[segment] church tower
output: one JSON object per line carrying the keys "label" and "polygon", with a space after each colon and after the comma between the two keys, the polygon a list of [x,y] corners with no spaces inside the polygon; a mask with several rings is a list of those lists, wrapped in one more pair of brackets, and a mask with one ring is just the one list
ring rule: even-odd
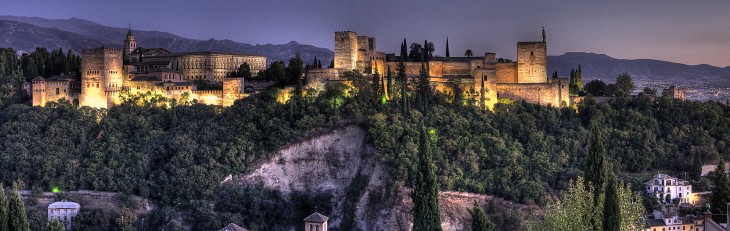
{"label": "church tower", "polygon": [[135,38],[130,27],[124,41],[124,55],[125,63],[129,62],[131,59],[131,53],[137,48]]}

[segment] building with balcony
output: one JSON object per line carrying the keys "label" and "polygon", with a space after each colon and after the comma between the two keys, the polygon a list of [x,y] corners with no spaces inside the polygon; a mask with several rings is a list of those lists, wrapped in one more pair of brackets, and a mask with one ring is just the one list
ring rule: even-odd
{"label": "building with balcony", "polygon": [[645,183],[645,188],[647,193],[657,198],[660,202],[667,203],[671,203],[674,199],[678,199],[680,203],[694,203],[692,195],[692,185],[687,181],[667,175],[667,174],[658,173],[658,174],[654,176],[652,180]]}

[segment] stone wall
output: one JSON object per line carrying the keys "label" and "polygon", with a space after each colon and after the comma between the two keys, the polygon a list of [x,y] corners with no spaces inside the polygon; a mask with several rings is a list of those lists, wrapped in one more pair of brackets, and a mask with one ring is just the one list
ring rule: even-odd
{"label": "stone wall", "polygon": [[517,47],[518,79],[518,83],[543,83],[547,82],[546,49],[546,43],[542,42],[518,42]]}
{"label": "stone wall", "polygon": [[340,69],[351,70],[357,68],[358,50],[358,40],[357,33],[350,31],[342,31],[340,32],[335,32],[335,42],[334,67]]}
{"label": "stone wall", "polygon": [[477,97],[476,99],[480,106],[489,109],[493,109],[494,105],[498,102],[498,92],[497,85],[496,70],[491,68],[480,68],[475,70],[474,71],[474,82],[473,88],[477,94],[472,97]]}
{"label": "stone wall", "polygon": [[517,83],[517,63],[498,63],[494,66],[496,66],[497,82],[502,83]]}
{"label": "stone wall", "polygon": [[526,102],[544,105],[550,105],[556,107],[560,107],[570,105],[570,100],[568,88],[568,80],[563,78],[553,80],[547,83],[497,83],[497,91],[498,97],[516,100],[525,100]]}
{"label": "stone wall", "polygon": [[240,99],[244,92],[244,78],[223,78],[223,88],[222,105],[225,107],[232,106],[236,100]]}
{"label": "stone wall", "polygon": [[[443,62],[443,67],[442,74],[445,75],[471,75],[471,69],[472,71],[471,63],[469,62],[461,62],[445,61],[447,62]],[[473,67],[476,68],[476,65]]]}
{"label": "stone wall", "polygon": [[[120,49],[103,48],[85,49],[82,51],[81,84],[80,106],[87,106],[99,108],[108,108],[106,96],[107,86],[112,83],[117,84],[122,82],[122,53]],[[111,81],[107,80],[111,78]]]}
{"label": "stone wall", "polygon": [[222,101],[221,97],[224,93],[220,90],[195,90],[197,91],[192,91],[191,95],[193,99],[197,99],[199,103],[210,105],[222,105]]}

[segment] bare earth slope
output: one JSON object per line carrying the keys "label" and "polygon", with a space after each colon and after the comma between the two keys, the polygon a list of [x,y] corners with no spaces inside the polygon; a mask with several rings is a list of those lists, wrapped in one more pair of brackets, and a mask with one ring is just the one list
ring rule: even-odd
{"label": "bare earth slope", "polygon": [[[347,126],[327,134],[285,147],[269,160],[262,163],[256,170],[240,178],[242,184],[255,184],[261,182],[267,187],[279,189],[285,196],[295,190],[309,192],[325,192],[333,195],[334,207],[333,214],[324,214],[330,217],[330,227],[340,227],[344,212],[343,203],[349,184],[358,172],[369,177],[370,180],[361,197],[357,200],[355,208],[355,225],[362,230],[410,230],[412,219],[410,212],[413,206],[409,193],[410,189],[404,188],[398,191],[396,198],[387,203],[382,200],[370,202],[370,195],[384,191],[383,186],[391,179],[383,165],[377,158],[372,147],[367,143],[366,132],[358,126]],[[465,230],[470,223],[469,211],[474,201],[484,205],[492,196],[457,192],[441,192],[439,197],[443,230]]]}

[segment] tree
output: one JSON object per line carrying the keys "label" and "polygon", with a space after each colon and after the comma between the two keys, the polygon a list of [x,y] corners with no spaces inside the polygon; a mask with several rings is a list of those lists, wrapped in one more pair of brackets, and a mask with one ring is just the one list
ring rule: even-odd
{"label": "tree", "polygon": [[489,231],[493,230],[493,225],[490,223],[481,207],[478,205],[476,201],[475,200],[473,207],[471,212],[470,210],[471,218],[472,218],[471,229],[473,231]]}
{"label": "tree", "polygon": [[385,89],[386,89],[386,95],[388,99],[390,99],[392,98],[393,90],[392,85],[393,87],[392,77],[392,73],[390,67],[390,65],[388,65],[387,74],[387,81]]}
{"label": "tree", "polygon": [[450,57],[449,46],[448,35],[447,38],[445,51],[445,55],[447,58]]}
{"label": "tree", "polygon": [[621,212],[620,201],[617,186],[616,177],[611,174],[609,181],[606,185],[605,196],[605,200],[603,208],[603,231],[621,231]]}
{"label": "tree", "polygon": [[250,65],[246,62],[245,62],[239,66],[238,69],[230,73],[229,76],[234,77],[242,77],[245,79],[250,79],[252,76]]}
{"label": "tree", "polygon": [[17,187],[14,187],[13,194],[8,206],[10,214],[9,215],[8,226],[9,230],[14,231],[29,231],[29,225],[24,205],[18,192]]}
{"label": "tree", "polygon": [[441,230],[441,223],[438,202],[438,185],[436,178],[433,161],[433,149],[432,144],[435,138],[435,130],[431,129],[427,132],[425,128],[421,128],[420,137],[420,141],[418,157],[419,160],[413,188],[412,196],[414,204],[414,220],[413,231],[428,231]]}
{"label": "tree", "polygon": [[[544,222],[538,223],[536,230],[561,231],[564,230],[601,230],[603,226],[600,223],[594,226],[593,221],[600,221],[605,216],[604,201],[603,197],[599,198],[599,204],[594,206],[593,189],[592,185],[587,191],[583,186],[585,183],[582,177],[578,177],[575,181],[571,181],[567,190],[562,199],[546,206]],[[642,218],[644,212],[640,195],[631,192],[631,188],[627,185],[622,183],[617,183],[616,191],[618,196],[619,213],[620,217],[620,230],[641,230],[644,224]]]}
{"label": "tree", "polygon": [[627,73],[622,73],[617,77],[615,85],[616,87],[616,92],[617,96],[622,97],[628,97],[633,91],[636,87],[632,80],[632,77]]}
{"label": "tree", "polygon": [[404,38],[402,45],[401,43],[400,56],[400,61],[405,62],[406,62],[408,57],[408,53],[406,39]]}
{"label": "tree", "polygon": [[713,179],[714,187],[712,191],[712,196],[710,201],[711,207],[711,212],[715,214],[721,214],[726,213],[727,202],[730,202],[730,180],[725,172],[725,166],[724,159],[721,157],[714,172],[714,177]]}
{"label": "tree", "polygon": [[410,51],[408,55],[408,56],[411,60],[412,61],[420,62],[424,61],[424,50],[421,44],[416,43],[412,43],[410,46]]}
{"label": "tree", "polygon": [[594,193],[594,205],[598,205],[598,199],[602,193],[603,184],[605,183],[606,174],[605,159],[606,151],[600,131],[596,122],[594,122],[591,129],[590,143],[588,157],[586,163],[586,167],[584,171],[585,179],[584,186],[585,190],[590,189],[591,185],[595,188]]}
{"label": "tree", "polygon": [[58,220],[54,220],[49,223],[48,224],[46,229],[49,231],[65,231],[65,228],[63,224]]}
{"label": "tree", "polygon": [[8,231],[8,220],[9,212],[8,203],[6,195],[4,191],[4,186],[3,188],[1,181],[0,184],[0,231]]}
{"label": "tree", "polygon": [[294,57],[289,60],[289,64],[286,69],[286,84],[300,84],[301,79],[303,75],[303,61],[301,58],[299,53],[297,53]]}
{"label": "tree", "polygon": [[[570,94],[577,95],[582,91],[583,91],[582,78],[582,72],[580,64],[577,71],[575,69],[571,70],[570,77],[570,84],[569,86]],[[557,76],[557,72],[556,75],[554,76]]]}
{"label": "tree", "polygon": [[471,49],[468,49],[466,50],[464,55],[468,57],[472,57],[473,55],[473,53]]}
{"label": "tree", "polygon": [[586,93],[590,94],[593,96],[604,96],[607,92],[607,86],[603,81],[596,79],[592,80],[586,84],[584,90],[585,88]]}
{"label": "tree", "polygon": [[431,95],[431,88],[430,84],[429,75],[426,70],[423,62],[422,65],[418,81],[418,96],[422,111],[425,113],[428,107],[428,103],[430,99]]}

